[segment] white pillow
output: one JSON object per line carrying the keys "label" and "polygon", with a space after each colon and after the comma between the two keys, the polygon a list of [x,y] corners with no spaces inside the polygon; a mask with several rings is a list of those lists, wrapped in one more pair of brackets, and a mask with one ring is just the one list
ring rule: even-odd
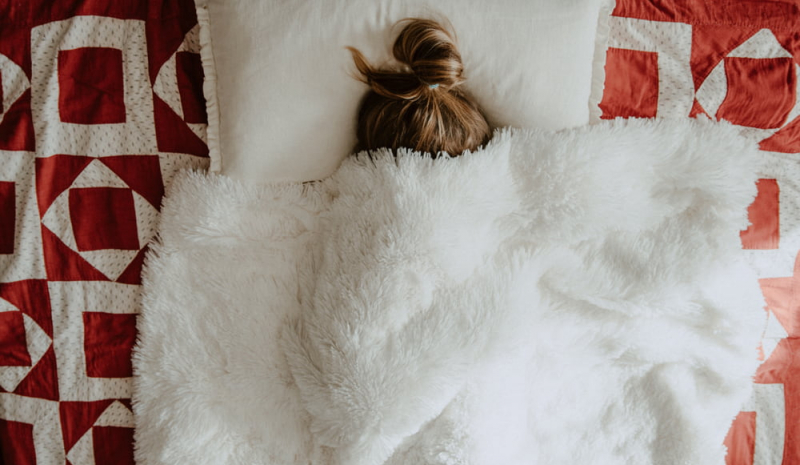
{"label": "white pillow", "polygon": [[206,81],[204,87],[209,109],[209,143],[212,161],[211,170],[249,182],[300,181],[320,179],[330,174],[354,147],[357,108],[368,87],[353,78],[355,67],[345,45],[358,48],[375,64],[391,62],[391,46],[400,29],[391,27],[405,17],[446,18],[453,25],[464,64],[467,90],[475,98],[492,126],[537,127],[550,130],[587,124],[590,116],[590,92],[595,107],[602,91],[602,53],[595,53],[598,28],[606,33],[611,0],[425,0],[196,0],[201,31],[202,54]]}

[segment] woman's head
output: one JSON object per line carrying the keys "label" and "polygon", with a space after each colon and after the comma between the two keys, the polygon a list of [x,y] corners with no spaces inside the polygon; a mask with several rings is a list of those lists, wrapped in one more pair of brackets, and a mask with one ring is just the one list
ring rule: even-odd
{"label": "woman's head", "polygon": [[455,156],[466,150],[473,150],[488,141],[491,134],[489,126],[475,103],[467,97],[460,87],[464,80],[461,58],[451,34],[436,21],[411,18],[401,21],[406,24],[393,45],[393,58],[405,65],[405,69],[379,69],[372,67],[358,50],[349,47],[361,79],[371,87],[360,106],[357,125],[358,150],[370,150],[382,147],[396,148],[407,147],[433,154],[443,151]]}

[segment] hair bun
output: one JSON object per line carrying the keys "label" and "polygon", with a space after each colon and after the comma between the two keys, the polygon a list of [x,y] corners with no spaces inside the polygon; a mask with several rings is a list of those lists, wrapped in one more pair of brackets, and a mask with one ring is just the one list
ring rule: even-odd
{"label": "hair bun", "polygon": [[400,62],[408,65],[416,77],[421,81],[421,85],[434,86],[438,85],[449,89],[459,85],[464,82],[462,61],[453,36],[437,22],[425,19],[409,18],[406,25],[400,33],[393,46],[393,56]]}
{"label": "hair bun", "polygon": [[357,49],[348,46],[359,74],[354,77],[369,85],[371,90],[366,93],[359,107],[357,125],[358,150],[370,150],[382,147],[394,149],[405,147],[429,153],[435,157],[444,152],[454,156],[475,149],[489,140],[491,133],[489,125],[478,106],[459,85],[464,82],[462,61],[452,34],[435,21],[411,18],[398,23],[404,26],[394,44],[393,55],[406,68],[401,70],[394,68],[374,68]]}

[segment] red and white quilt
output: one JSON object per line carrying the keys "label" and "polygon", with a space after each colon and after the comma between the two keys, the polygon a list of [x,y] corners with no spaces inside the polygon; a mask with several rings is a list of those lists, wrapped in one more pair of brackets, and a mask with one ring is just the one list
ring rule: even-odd
{"label": "red and white quilt", "polygon": [[777,464],[792,465],[800,463],[800,103],[798,99],[798,76],[800,72],[800,4],[796,1],[722,1],[680,0],[665,2],[654,0],[618,0],[611,21],[604,96],[600,105],[604,118],[625,117],[663,118],[708,117],[727,120],[742,127],[742,132],[760,143],[763,159],[757,197],[749,212],[752,226],[740,236],[759,272],[761,287],[768,305],[769,321],[763,344],[764,362],[758,371],[753,396],[735,421],[727,440],[729,465]]}
{"label": "red and white quilt", "polygon": [[135,320],[140,298],[140,273],[147,244],[153,235],[164,186],[181,167],[206,167],[205,114],[195,12],[192,1],[158,0],[109,1],[0,0],[0,253],[0,462],[7,465],[58,464],[132,464],[131,351],[136,335]]}
{"label": "red and white quilt", "polygon": [[[0,0],[0,463],[7,465],[132,464],[131,356],[140,291],[139,275],[147,242],[153,235],[164,186],[180,168],[207,166],[202,75],[193,0]],[[800,184],[800,107],[797,88],[800,69],[800,4],[796,1],[617,0],[607,55],[603,117],[707,117],[728,119],[761,143],[764,159],[758,197],[750,210],[752,225],[741,238],[760,274],[770,320],[763,346],[765,361],[758,373],[753,398],[736,420],[728,439],[730,465],[800,463]]]}

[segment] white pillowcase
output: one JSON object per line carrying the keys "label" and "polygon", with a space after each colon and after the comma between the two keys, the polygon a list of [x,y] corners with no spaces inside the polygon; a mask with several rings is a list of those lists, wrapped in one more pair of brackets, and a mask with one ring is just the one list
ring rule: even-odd
{"label": "white pillowcase", "polygon": [[206,81],[204,87],[209,113],[209,143],[212,161],[211,170],[248,182],[303,181],[327,177],[354,148],[357,107],[369,87],[353,78],[355,70],[347,45],[360,49],[373,64],[391,63],[391,47],[400,29],[391,27],[401,18],[418,17],[449,20],[455,32],[465,67],[466,89],[476,100],[493,126],[537,127],[550,130],[588,124],[591,107],[596,107],[602,92],[603,51],[605,42],[611,0],[508,0],[500,2],[473,0],[196,0],[201,31],[202,53]]}

